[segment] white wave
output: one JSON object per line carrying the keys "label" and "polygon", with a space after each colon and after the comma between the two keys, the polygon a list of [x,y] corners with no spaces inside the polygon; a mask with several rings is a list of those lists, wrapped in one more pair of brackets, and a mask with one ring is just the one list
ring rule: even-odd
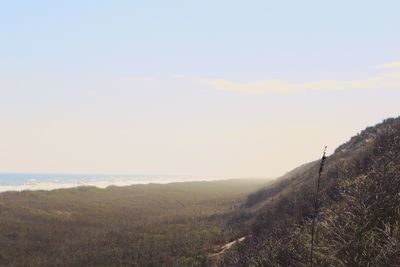
{"label": "white wave", "polygon": [[62,179],[58,179],[53,181],[38,181],[38,179],[29,179],[26,183],[22,184],[10,185],[0,185],[0,192],[12,191],[41,190],[50,190],[66,188],[74,188],[84,186],[94,186],[100,188],[106,188],[110,186],[126,186],[138,184],[148,184],[153,183],[160,184],[164,184],[176,182],[201,181],[211,181],[228,179],[229,178],[213,177],[185,177],[187,178],[179,177],[130,177],[116,178],[112,177],[112,178],[101,179],[91,178],[89,179],[85,178],[79,179],[72,181],[62,181]]}

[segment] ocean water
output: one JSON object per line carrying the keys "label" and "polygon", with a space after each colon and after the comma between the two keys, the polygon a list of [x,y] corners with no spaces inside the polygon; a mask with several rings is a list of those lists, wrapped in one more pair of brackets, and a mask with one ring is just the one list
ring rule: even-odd
{"label": "ocean water", "polygon": [[195,181],[207,181],[221,179],[220,178],[185,176],[173,176],[151,175],[114,175],[92,174],[65,174],[33,173],[0,173],[0,192],[11,191],[36,190],[49,190],[63,188],[71,188],[81,186],[95,186],[101,188],[105,188],[112,185],[119,186],[124,186],[136,184],[161,183],[163,184],[172,182]]}

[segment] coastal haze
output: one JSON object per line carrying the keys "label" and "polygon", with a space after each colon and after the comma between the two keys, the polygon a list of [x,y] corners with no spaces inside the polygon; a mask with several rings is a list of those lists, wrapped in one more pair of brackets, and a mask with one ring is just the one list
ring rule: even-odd
{"label": "coastal haze", "polygon": [[399,114],[399,84],[400,36],[398,32],[400,4],[396,1],[372,2],[337,1],[328,4],[318,1],[284,2],[255,1],[245,5],[239,1],[205,1],[199,2],[165,1],[143,2],[120,1],[116,2],[70,1],[64,3],[27,1],[22,3],[11,2],[3,3],[0,12],[1,37],[0,48],[0,168],[1,172],[46,173],[127,173],[173,175],[244,177],[254,176],[277,177],[302,163],[319,157],[324,146],[328,145],[328,153],[366,126]]}

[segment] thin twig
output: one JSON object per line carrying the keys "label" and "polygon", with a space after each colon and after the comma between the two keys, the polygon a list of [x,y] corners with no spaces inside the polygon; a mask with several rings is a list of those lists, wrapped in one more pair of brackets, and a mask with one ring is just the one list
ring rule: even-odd
{"label": "thin twig", "polygon": [[312,223],[311,234],[311,241],[310,260],[310,266],[313,267],[314,263],[314,238],[316,221],[318,213],[319,196],[320,184],[321,176],[326,158],[326,152],[327,146],[325,146],[321,160],[318,175],[316,190],[314,201],[314,211]]}

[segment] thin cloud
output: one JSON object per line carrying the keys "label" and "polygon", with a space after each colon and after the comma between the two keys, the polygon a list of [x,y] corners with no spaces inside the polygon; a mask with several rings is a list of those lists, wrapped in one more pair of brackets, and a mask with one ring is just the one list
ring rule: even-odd
{"label": "thin cloud", "polygon": [[378,65],[377,68],[381,69],[396,68],[400,68],[400,61],[395,61],[393,62],[389,62],[382,64]]}
{"label": "thin cloud", "polygon": [[385,76],[387,77],[396,78],[400,79],[400,72],[388,72],[390,73],[386,73]]}
{"label": "thin cloud", "polygon": [[[400,72],[387,72],[382,74],[370,76],[363,79],[338,80],[334,79],[317,80],[306,82],[295,82],[284,80],[275,79],[244,82],[239,82],[223,79],[200,79],[201,82],[216,89],[223,90],[230,90],[248,93],[287,92],[298,92],[318,90],[340,90],[363,89],[375,89],[396,88],[400,88]],[[378,68],[384,69],[385,68],[393,68],[400,67],[400,61],[396,62],[390,62],[379,65]]]}
{"label": "thin cloud", "polygon": [[220,79],[203,79],[203,82],[217,89],[224,90],[232,90],[250,93],[277,92],[297,92],[313,90],[332,90],[355,89],[371,89],[379,87],[387,78],[383,76],[374,76],[366,79],[354,80],[318,80],[301,83],[296,83],[283,80],[266,80],[243,83]]}
{"label": "thin cloud", "polygon": [[[306,82],[296,82],[280,79],[261,80],[245,82],[241,82],[225,79],[213,79],[209,78],[183,75],[155,76],[126,77],[116,81],[119,85],[123,85],[128,87],[143,88],[151,87],[158,88],[183,88],[188,87],[193,88],[200,85],[219,90],[236,91],[246,93],[292,93],[308,91],[331,90],[337,90],[373,89],[400,88],[400,72],[386,72],[378,75],[374,75],[361,79],[349,79],[345,80],[327,79],[314,80]],[[396,62],[381,64],[380,66],[394,66]]]}

